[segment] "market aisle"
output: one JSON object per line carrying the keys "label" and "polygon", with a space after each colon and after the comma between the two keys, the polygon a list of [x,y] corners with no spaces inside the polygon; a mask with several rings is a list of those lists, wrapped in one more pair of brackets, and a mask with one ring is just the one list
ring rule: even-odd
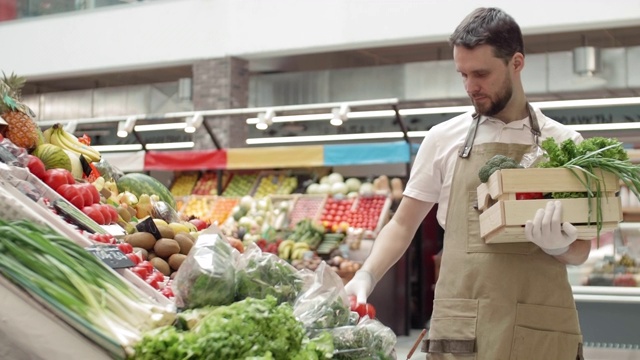
{"label": "market aisle", "polygon": [[[640,350],[607,349],[601,348],[595,348],[589,347],[584,350],[585,360],[640,360]],[[414,343],[420,334],[420,330],[416,329],[411,329],[409,336],[398,336],[396,350],[397,356],[397,360],[406,360],[409,352]],[[426,354],[420,352],[419,346],[411,358],[411,360],[424,360]]]}

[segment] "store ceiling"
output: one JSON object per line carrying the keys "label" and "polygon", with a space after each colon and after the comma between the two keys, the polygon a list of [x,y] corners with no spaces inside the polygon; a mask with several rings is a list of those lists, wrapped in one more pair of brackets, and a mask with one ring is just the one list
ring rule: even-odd
{"label": "store ceiling", "polygon": [[[374,66],[451,59],[451,49],[447,43],[441,42],[349,50],[332,52],[249,60],[250,71],[254,73],[271,73],[309,71],[344,68]],[[113,73],[96,74],[71,78],[42,80],[28,82],[23,92],[26,95],[32,94],[129,85],[147,84],[176,81],[180,78],[192,76],[191,65]],[[640,46],[640,27],[618,28],[525,36],[525,52],[530,54],[571,50],[580,46],[587,45],[602,48]]]}

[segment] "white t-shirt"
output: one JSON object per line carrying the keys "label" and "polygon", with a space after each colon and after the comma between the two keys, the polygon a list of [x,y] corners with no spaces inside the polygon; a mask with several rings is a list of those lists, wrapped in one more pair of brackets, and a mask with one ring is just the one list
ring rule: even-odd
{"label": "white t-shirt", "polygon": [[[444,229],[453,174],[458,155],[458,151],[465,141],[472,118],[471,111],[434,126],[426,135],[418,151],[411,171],[410,178],[404,191],[404,195],[421,201],[438,203],[437,220]],[[533,137],[531,132],[528,118],[506,124],[500,120],[488,117],[482,116],[478,127],[474,145],[493,142],[524,144],[533,144]],[[551,136],[559,143],[569,138],[577,142],[582,141],[582,135],[547,117],[538,109],[534,109],[541,132],[539,143]]]}

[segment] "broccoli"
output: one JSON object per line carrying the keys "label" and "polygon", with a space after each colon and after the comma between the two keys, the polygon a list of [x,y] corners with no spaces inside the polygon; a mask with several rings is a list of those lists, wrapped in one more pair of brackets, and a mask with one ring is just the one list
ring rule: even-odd
{"label": "broccoli", "polygon": [[502,169],[523,168],[515,160],[506,156],[502,155],[496,155],[489,160],[488,160],[484,166],[480,169],[478,174],[481,182],[486,183],[491,175],[496,171]]}

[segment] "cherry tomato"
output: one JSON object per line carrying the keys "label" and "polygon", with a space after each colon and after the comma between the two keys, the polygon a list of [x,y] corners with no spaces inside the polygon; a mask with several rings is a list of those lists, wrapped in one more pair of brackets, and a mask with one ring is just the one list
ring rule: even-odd
{"label": "cherry tomato", "polygon": [[144,280],[145,279],[148,277],[149,273],[148,269],[147,269],[139,264],[130,269],[133,272],[140,277],[140,278]]}
{"label": "cherry tomato", "polygon": [[152,277],[148,277],[145,281],[152,287],[159,290],[159,285],[156,279]]}
{"label": "cherry tomato", "polygon": [[155,268],[154,267],[152,263],[148,261],[144,260],[145,261],[140,262],[139,266],[147,269],[148,274],[154,271]]}
{"label": "cherry tomato", "polygon": [[137,254],[133,253],[127,253],[126,255],[134,264],[138,265],[141,261],[140,257]]}
{"label": "cherry tomato", "polygon": [[369,316],[369,318],[374,319],[376,314],[376,310],[372,304],[366,303],[368,304],[357,304],[356,312],[359,314],[360,318],[364,317],[365,316]]}

